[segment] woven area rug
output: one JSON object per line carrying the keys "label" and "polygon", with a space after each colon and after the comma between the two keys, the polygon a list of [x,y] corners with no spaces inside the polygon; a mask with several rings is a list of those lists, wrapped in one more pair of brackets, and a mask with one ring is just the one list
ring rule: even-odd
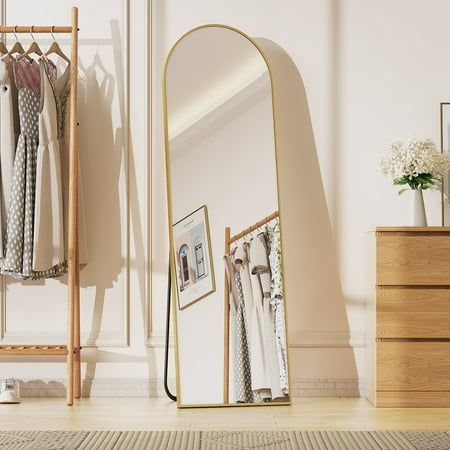
{"label": "woven area rug", "polygon": [[250,450],[383,450],[409,449],[430,450],[450,449],[450,432],[395,432],[335,431],[315,432],[293,431],[235,432],[168,431],[12,431],[10,432],[0,432],[0,449],[23,450],[73,450],[77,449],[90,450]]}

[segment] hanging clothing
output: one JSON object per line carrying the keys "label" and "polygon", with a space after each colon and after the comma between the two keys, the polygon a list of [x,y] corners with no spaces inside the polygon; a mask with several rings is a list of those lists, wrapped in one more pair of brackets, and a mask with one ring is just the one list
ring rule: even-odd
{"label": "hanging clothing", "polygon": [[5,242],[7,223],[7,215],[9,204],[9,199],[11,188],[14,159],[19,131],[20,133],[17,89],[15,84],[13,68],[13,59],[0,62],[0,149],[0,177],[1,182],[0,187],[0,225],[1,229],[0,234],[0,266],[3,261],[6,250]]}
{"label": "hanging clothing", "polygon": [[250,267],[252,276],[254,281],[253,284],[260,284],[261,299],[257,300],[262,302],[263,316],[263,337],[264,342],[263,346],[265,354],[267,375],[269,383],[272,400],[284,397],[280,384],[280,370],[278,361],[274,321],[272,308],[270,304],[271,278],[268,250],[266,242],[266,233],[260,233],[250,242]]}
{"label": "hanging clothing", "polygon": [[254,402],[254,398],[252,390],[250,358],[250,353],[248,344],[247,323],[243,293],[241,281],[239,273],[235,267],[231,256],[225,254],[224,259],[231,300],[231,309],[234,313],[234,322],[233,326],[234,336],[233,362],[234,378],[234,394],[235,402],[240,403],[249,403]]}
{"label": "hanging clothing", "polygon": [[35,208],[33,248],[33,270],[38,271],[48,270],[56,265],[66,264],[65,253],[63,208],[61,166],[59,139],[61,135],[62,126],[60,98],[57,94],[55,83],[59,80],[69,78],[68,67],[62,76],[58,79],[50,61],[44,55],[40,60],[41,92],[41,100],[39,116],[39,143],[37,151]]}
{"label": "hanging clothing", "polygon": [[[18,139],[14,163],[7,221],[6,242],[6,254],[2,269],[2,273],[21,279],[38,279],[58,276],[66,271],[65,264],[57,265],[45,271],[32,271],[33,253],[36,172],[36,164],[39,133],[39,114],[41,97],[40,80],[40,65],[35,61],[30,61],[23,56],[13,63],[15,83],[18,91],[18,101],[20,128],[20,134]],[[54,64],[51,70],[56,71]]]}
{"label": "hanging clothing", "polygon": [[244,299],[245,308],[245,312],[247,320],[247,330],[250,343],[250,337],[252,334],[251,323],[251,319],[253,311],[254,302],[253,301],[253,295],[251,281],[251,277],[247,253],[248,249],[248,245],[247,243],[239,245],[234,249],[234,265],[239,274],[241,281],[242,291]]}
{"label": "hanging clothing", "polygon": [[280,385],[284,395],[288,394],[289,389],[288,376],[287,351],[285,319],[283,285],[281,248],[281,239],[279,223],[277,222],[274,226],[268,228],[268,235],[270,252],[269,253],[269,259],[272,277],[271,278],[271,289],[270,293],[271,297],[271,304],[273,312],[276,340],[278,361],[280,370]]}
{"label": "hanging clothing", "polygon": [[[269,371],[267,357],[265,350],[265,336],[263,302],[263,296],[260,282],[258,276],[251,273],[249,254],[251,244],[245,243],[236,251],[236,257],[239,258],[239,267],[241,272],[246,278],[247,290],[251,292],[252,298],[251,304],[250,327],[249,333],[252,383],[252,388],[262,399],[270,400],[271,396]],[[247,288],[250,283],[251,289]]]}

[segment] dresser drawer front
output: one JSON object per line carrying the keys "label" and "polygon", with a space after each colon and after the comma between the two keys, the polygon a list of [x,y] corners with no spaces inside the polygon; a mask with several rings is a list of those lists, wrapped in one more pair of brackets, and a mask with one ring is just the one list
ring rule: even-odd
{"label": "dresser drawer front", "polygon": [[377,342],[377,391],[450,391],[450,342]]}
{"label": "dresser drawer front", "polygon": [[450,285],[450,235],[423,233],[396,233],[382,232],[377,234],[377,285]]}
{"label": "dresser drawer front", "polygon": [[377,391],[376,407],[401,408],[440,408],[444,407],[446,408],[450,407],[450,391]]}
{"label": "dresser drawer front", "polygon": [[376,306],[377,324],[376,336],[380,338],[450,338],[450,289],[442,288],[427,289],[423,288],[393,287],[377,288],[377,302]]}

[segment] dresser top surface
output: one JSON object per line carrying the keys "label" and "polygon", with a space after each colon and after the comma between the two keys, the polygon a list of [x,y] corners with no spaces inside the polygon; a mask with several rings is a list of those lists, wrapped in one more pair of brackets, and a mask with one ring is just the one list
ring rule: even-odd
{"label": "dresser top surface", "polygon": [[379,226],[374,230],[377,232],[419,232],[446,233],[450,233],[450,226],[429,226],[425,227],[407,226]]}

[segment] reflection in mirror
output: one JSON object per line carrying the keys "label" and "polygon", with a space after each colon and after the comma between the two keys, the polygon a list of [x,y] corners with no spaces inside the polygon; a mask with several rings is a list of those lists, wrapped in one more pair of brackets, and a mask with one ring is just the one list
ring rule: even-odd
{"label": "reflection in mirror", "polygon": [[259,50],[249,38],[234,29],[216,25],[197,28],[183,36],[172,49],[167,60],[165,75],[165,117],[166,153],[171,243],[171,258],[175,297],[178,406],[198,406],[254,403],[270,405],[289,402],[288,370],[281,255],[281,246],[271,81],[267,65]]}

